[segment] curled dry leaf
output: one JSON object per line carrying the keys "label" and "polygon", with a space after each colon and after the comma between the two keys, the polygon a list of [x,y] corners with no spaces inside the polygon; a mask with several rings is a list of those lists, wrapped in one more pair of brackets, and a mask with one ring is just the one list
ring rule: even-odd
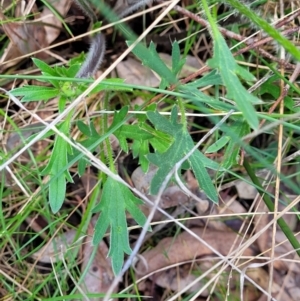
{"label": "curled dry leaf", "polygon": [[[39,122],[34,124],[28,125],[22,128],[19,128],[19,132],[12,131],[6,138],[5,148],[7,152],[14,152],[24,146],[24,141],[33,135],[40,132],[45,126]],[[46,141],[39,141],[30,147],[30,151],[35,155],[40,154],[42,150],[46,149]],[[5,176],[6,186],[10,186],[14,189],[18,190],[20,188],[16,184],[9,172],[5,169]],[[20,164],[24,165],[30,161],[30,157],[29,152],[23,152],[21,156],[19,156],[17,160]],[[24,180],[31,171],[27,169],[22,169],[22,177]],[[27,181],[27,187],[34,187],[35,184]],[[14,172],[15,177],[18,177],[19,172]]]}
{"label": "curled dry leaf", "polygon": [[[48,46],[46,39],[45,30],[43,26],[38,23],[26,22],[28,21],[16,22],[8,21],[4,14],[0,10],[0,21],[2,21],[2,28],[3,30],[9,38],[10,42],[11,42],[5,52],[0,61],[2,63],[9,60],[13,59],[21,55],[25,55],[31,53]],[[41,59],[46,59],[48,55],[44,52],[39,52],[36,56]],[[17,63],[14,61],[6,65],[3,67],[7,68],[15,65]]]}
{"label": "curled dry leaf", "polygon": [[[160,207],[164,209],[181,205],[189,203],[191,201],[189,197],[175,184],[170,184],[165,190],[162,196],[160,203]],[[149,189],[152,179],[157,171],[157,167],[150,165],[148,172],[145,174],[139,166],[132,174],[131,178],[136,188],[141,192],[147,194],[149,193]],[[148,196],[154,200],[157,196]]]}
{"label": "curled dry leaf", "polygon": [[19,129],[21,131],[17,132],[14,132],[9,135],[7,139],[6,146],[7,151],[11,151],[23,145],[23,141],[27,139],[31,136],[40,132],[45,126],[44,124],[40,123],[34,123],[36,124],[31,124]]}
{"label": "curled dry leaf", "polygon": [[[170,184],[165,190],[162,196],[159,204],[162,209],[173,207],[180,205],[186,205],[192,201],[178,186],[174,184]],[[157,167],[150,165],[148,172],[145,174],[139,166],[133,173],[131,177],[133,183],[137,190],[147,195],[148,198],[153,201],[156,199],[156,195],[148,195],[151,181],[157,170]],[[141,206],[144,213],[148,215],[149,211],[149,207],[145,205]],[[159,220],[163,217],[161,215],[158,211],[154,216],[153,220]]]}
{"label": "curled dry leaf", "polygon": [[[219,206],[213,205],[210,211],[209,215],[214,216],[212,217],[208,216],[207,218],[203,218],[198,220],[198,224],[201,223],[205,223],[205,226],[212,229],[223,231],[227,231],[229,228],[237,232],[239,231],[243,223],[243,219],[239,218],[238,214],[246,212],[246,210],[237,200],[231,199],[228,195],[227,200],[223,198],[222,199],[223,202]],[[201,209],[199,215],[203,214]],[[198,212],[198,208],[196,205],[197,210]],[[220,215],[220,217],[217,216]]]}
{"label": "curled dry leaf", "polygon": [[[157,246],[150,250],[143,253],[144,260],[139,262],[137,265],[137,274],[141,277],[154,271],[173,264],[201,257],[201,256],[214,255],[212,251],[206,246],[197,240],[187,232],[183,232],[176,237],[170,237],[162,239]],[[191,231],[204,240],[211,246],[223,255],[228,255],[231,250],[235,250],[236,246],[241,243],[241,239],[236,233],[229,231],[224,232],[207,229],[197,228],[192,228]],[[245,256],[250,256],[254,255],[254,250],[248,247],[243,254]],[[143,265],[146,261],[147,266]]]}
{"label": "curled dry leaf", "polygon": [[[202,259],[196,261],[192,264],[185,264],[159,273],[152,278],[155,284],[159,286],[175,292],[185,291],[183,292],[187,293],[201,292],[200,297],[205,298],[209,296],[210,292],[209,288],[202,289],[208,280],[215,277],[215,273],[206,274],[204,281],[201,276],[201,275],[210,269],[216,262],[210,257],[203,257]],[[230,267],[228,267],[221,277],[217,280],[218,284],[214,289],[214,293],[221,295],[225,292],[221,292],[226,286],[230,285],[229,300],[238,300],[240,295],[239,288],[239,275],[236,273],[232,273]],[[246,284],[243,290],[244,301],[257,301],[258,296],[261,294],[256,287],[249,283]],[[268,284],[267,279],[268,279],[267,274],[263,269],[260,268],[256,271],[252,270],[248,276],[260,285],[260,277],[265,277],[264,283]],[[230,276],[230,280],[226,279],[226,275]],[[190,287],[188,286],[194,281],[194,285]],[[190,288],[185,292],[186,287]],[[223,300],[221,299],[213,299],[216,300]],[[264,284],[262,287],[265,288]]]}
{"label": "curled dry leaf", "polygon": [[[275,258],[281,257],[283,258],[277,259],[275,260],[273,264],[274,264],[274,268],[275,268],[283,273],[285,273],[289,271],[300,274],[300,265],[299,261],[289,261],[285,260],[288,259],[292,260],[297,256],[294,249],[284,234],[280,229],[276,233],[275,242],[276,240],[276,245],[274,250],[275,254]],[[294,233],[295,236],[299,241],[300,237],[300,233]],[[271,246],[271,239],[269,239],[268,242],[267,247],[270,248]],[[282,256],[288,253],[290,254],[283,257]]]}
{"label": "curled dry leaf", "polygon": [[119,63],[116,68],[119,77],[125,79],[125,82],[129,84],[139,85],[143,85],[151,87],[156,87],[160,84],[160,79],[148,68],[144,66],[138,61],[135,59],[129,57],[128,59]]}
{"label": "curled dry leaf", "polygon": [[[248,268],[246,271],[246,275],[249,277],[256,283],[265,290],[268,290],[269,280],[269,276],[267,271],[260,267],[255,267],[257,268]],[[278,293],[280,289],[280,288],[274,281],[272,284],[271,293],[274,294]]]}
{"label": "curled dry leaf", "polygon": [[[59,18],[53,14],[53,10],[52,12],[48,7],[45,7],[42,12],[41,15],[41,19],[48,25],[46,26],[45,27],[45,31],[46,39],[49,46],[59,35],[61,31],[62,23]],[[59,0],[61,1],[53,0],[48,0],[48,3],[61,15],[59,16],[65,17],[70,8],[72,1],[70,0]]]}
{"label": "curled dry leaf", "polygon": [[[151,87],[155,87],[159,86],[160,82],[160,78],[150,69],[144,66],[137,60],[129,57],[128,59],[119,63],[116,68],[119,77],[125,79],[126,83],[138,85],[143,85]],[[192,74],[198,70],[201,66],[197,59],[193,57],[188,55],[186,59],[186,62],[183,67],[178,77],[186,77]],[[164,62],[171,68],[172,57],[168,54],[163,53],[159,53],[159,55]],[[117,1],[122,3],[123,1]]]}
{"label": "curled dry leaf", "polygon": [[241,199],[253,199],[255,198],[257,194],[257,190],[254,186],[253,184],[240,180],[238,180],[235,185],[238,195]]}
{"label": "curled dry leaf", "polygon": [[289,296],[285,298],[284,300],[282,296],[280,299],[281,300],[287,301],[286,300],[300,301],[300,277],[299,273],[296,274],[292,272],[292,273],[287,274],[287,275],[284,279],[283,283],[284,287],[284,291],[286,295],[288,295]]}
{"label": "curled dry leaf", "polygon": [[65,254],[70,248],[73,243],[74,240],[76,235],[76,231],[74,230],[70,230],[58,236],[51,240],[51,242],[47,244],[38,251],[31,255],[35,259],[36,259],[41,262],[46,263],[56,262],[61,260],[63,259]]}
{"label": "curled dry leaf", "polygon": [[[92,242],[91,237],[93,234],[93,227],[89,227],[88,233],[88,237],[85,242],[83,249],[83,260],[81,270],[83,273],[88,267],[88,270],[82,282],[81,287],[85,293],[105,293],[108,289],[112,282],[114,277],[113,274],[110,260],[108,257],[108,247],[102,240],[97,248],[97,252],[91,264],[89,264],[93,250],[94,250],[95,246],[92,246]],[[94,298],[91,300],[95,301],[102,300],[102,298]],[[115,292],[118,290],[115,288]]]}
{"label": "curled dry leaf", "polygon": [[[182,290],[188,286],[189,284],[197,279],[197,276],[194,274],[189,265],[186,264],[177,268],[172,268],[158,274],[153,277],[156,284],[157,285],[166,289],[177,292]],[[203,283],[201,281],[197,281],[194,285],[187,290],[187,293],[192,293],[199,290],[203,287]],[[206,288],[201,294],[202,297],[208,297],[209,292]]]}

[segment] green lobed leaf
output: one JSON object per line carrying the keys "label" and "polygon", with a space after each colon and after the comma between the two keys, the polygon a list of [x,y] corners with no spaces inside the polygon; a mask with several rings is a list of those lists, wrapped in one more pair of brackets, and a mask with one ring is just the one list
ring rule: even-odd
{"label": "green lobed leaf", "polygon": [[[157,112],[148,112],[147,116],[154,126],[160,130],[164,130],[173,135],[173,142],[169,148],[163,153],[156,152],[148,155],[147,157],[149,161],[158,167],[157,171],[152,180],[150,186],[150,193],[156,195],[159,190],[166,177],[171,171],[177,162],[181,160],[194,146],[194,142],[184,126],[178,123],[175,113],[178,111],[173,109],[170,119],[168,119],[162,116]],[[198,149],[189,157],[189,160],[191,167],[197,174],[197,178],[200,186],[211,200],[216,203],[218,202],[217,193],[205,168],[206,164],[219,168],[218,164],[205,157]]]}
{"label": "green lobed leaf", "polygon": [[[49,201],[51,209],[53,213],[57,213],[61,207],[64,201],[66,192],[66,178],[69,182],[73,182],[73,181],[68,169],[66,169],[68,162],[67,158],[68,154],[67,152],[68,148],[68,144],[62,137],[58,136],[55,139],[54,145],[50,159],[47,165],[41,173],[43,175],[50,175],[49,188]],[[70,121],[67,119],[60,127],[61,132],[67,135],[69,131]],[[63,173],[62,170],[66,170]]]}
{"label": "green lobed leaf", "polygon": [[249,93],[243,86],[237,76],[237,73],[242,74],[229,49],[224,39],[219,31],[214,31],[214,54],[213,58],[208,61],[208,66],[219,69],[223,82],[227,89],[227,98],[233,99],[235,101],[238,108],[243,114],[244,117],[253,129],[257,129],[259,124],[257,115],[252,103],[260,103],[259,99]]}
{"label": "green lobed leaf", "polygon": [[93,212],[102,211],[95,227],[95,231],[93,239],[93,244],[95,245],[99,244],[108,228],[110,226],[110,247],[108,255],[112,261],[112,268],[115,275],[116,275],[121,271],[124,261],[124,253],[129,254],[131,253],[129,242],[125,210],[128,210],[132,216],[141,227],[146,222],[146,218],[138,206],[143,203],[138,199],[137,199],[127,187],[113,179],[109,177],[104,185],[100,203],[94,208]]}
{"label": "green lobed leaf", "polygon": [[144,140],[152,139],[153,135],[145,131],[139,127],[139,125],[134,124],[132,125],[122,125],[115,133],[116,136],[119,137],[123,136],[124,137],[127,139]]}
{"label": "green lobed leaf", "polygon": [[[144,65],[148,67],[157,73],[168,85],[177,83],[177,81],[176,77],[167,66],[159,56],[155,48],[155,46],[153,42],[151,42],[149,47],[149,51],[145,51],[145,47],[141,44],[136,45],[136,47],[131,51],[142,61],[143,65]],[[131,42],[127,42],[128,46],[129,46],[133,43]]]}
{"label": "green lobed leaf", "polygon": [[143,171],[145,172],[147,171],[149,166],[149,162],[147,158],[147,156],[149,153],[149,142],[145,140],[144,141],[134,140],[133,144],[132,145],[132,152],[133,158],[135,158],[139,157],[139,164],[140,164]]}
{"label": "green lobed leaf", "polygon": [[41,172],[44,174],[50,169],[49,174],[50,178],[49,187],[49,202],[53,213],[57,213],[61,207],[64,201],[66,190],[66,177],[72,183],[72,178],[68,170],[67,170],[59,175],[61,171],[65,169],[67,165],[67,144],[63,138],[57,135],[54,146],[48,166]]}

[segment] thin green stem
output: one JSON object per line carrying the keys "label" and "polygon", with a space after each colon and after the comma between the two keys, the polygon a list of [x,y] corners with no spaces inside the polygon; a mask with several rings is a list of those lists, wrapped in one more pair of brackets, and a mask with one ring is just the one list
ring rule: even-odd
{"label": "thin green stem", "polygon": [[[265,193],[263,188],[254,172],[246,158],[245,157],[243,165],[245,168],[249,177],[256,186],[256,187],[264,202],[268,208],[270,212],[274,212],[274,204],[271,199],[269,195]],[[281,217],[277,219],[277,223],[278,225],[297,253],[300,258],[300,244],[294,234],[285,221],[282,217]]]}

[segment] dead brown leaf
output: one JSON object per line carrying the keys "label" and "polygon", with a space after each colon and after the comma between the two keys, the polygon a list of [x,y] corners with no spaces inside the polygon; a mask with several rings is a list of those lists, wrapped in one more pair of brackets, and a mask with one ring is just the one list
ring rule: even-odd
{"label": "dead brown leaf", "polygon": [[48,263],[55,262],[59,261],[63,259],[65,254],[69,249],[74,240],[74,239],[76,235],[76,231],[74,230],[70,230],[60,235],[55,237],[51,242],[47,244],[38,251],[32,254],[32,257],[37,260],[41,262]]}
{"label": "dead brown leaf", "polygon": [[125,79],[125,82],[131,84],[138,85],[142,85],[152,87],[156,87],[160,84],[160,79],[148,68],[144,66],[138,61],[134,59],[129,57],[128,59],[119,63],[116,68],[119,77]]}
{"label": "dead brown leaf", "polygon": [[[47,42],[48,46],[49,45],[57,38],[61,31],[62,26],[62,22],[58,19],[48,7],[45,7],[42,12],[40,17],[42,18],[45,23],[47,23],[47,26],[45,26],[45,34]],[[72,1],[70,0],[59,0],[61,1],[53,0],[48,0],[49,4],[53,6],[58,13],[61,15],[59,16],[65,17],[70,8]]]}
{"label": "dead brown leaf", "polygon": [[[113,280],[114,276],[112,271],[111,262],[108,256],[108,247],[102,240],[97,248],[97,252],[93,259],[92,263],[90,263],[91,256],[95,247],[92,245],[91,238],[93,234],[93,227],[89,227],[88,233],[88,237],[85,242],[83,250],[83,260],[81,268],[82,272],[89,268],[84,278],[81,287],[85,293],[106,293]],[[95,301],[102,300],[102,298],[94,298],[91,300]],[[118,291],[116,287],[115,292]]]}
{"label": "dead brown leaf", "polygon": [[[17,22],[9,21],[4,14],[0,10],[0,19],[2,22],[2,28],[10,40],[10,43],[1,59],[0,63],[16,58],[21,55],[25,55],[31,53],[48,46],[46,39],[44,27],[38,23],[29,22],[25,21]],[[36,56],[41,59],[47,58],[47,54],[44,52],[39,52]],[[14,61],[5,65],[4,68],[7,68],[16,64],[16,62]],[[35,14],[35,18],[37,18],[37,14]]]}
{"label": "dead brown leaf", "polygon": [[[137,266],[137,272],[140,277],[159,269],[177,263],[201,257],[201,256],[214,255],[211,250],[193,237],[188,232],[184,232],[175,237],[168,237],[163,239],[152,249],[143,253],[144,260],[139,262]],[[206,241],[210,245],[224,255],[228,255],[231,250],[234,250],[234,242],[238,245],[241,241],[241,238],[237,237],[237,234],[231,231],[224,232],[199,228],[193,228],[190,230]],[[247,248],[242,255],[249,256],[254,255],[254,250]],[[147,267],[143,266],[146,261]]]}

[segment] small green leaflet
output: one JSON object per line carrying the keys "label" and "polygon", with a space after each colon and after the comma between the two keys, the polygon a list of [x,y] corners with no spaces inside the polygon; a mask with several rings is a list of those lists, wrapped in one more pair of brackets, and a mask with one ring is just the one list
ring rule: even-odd
{"label": "small green leaflet", "polygon": [[216,141],[216,142],[209,146],[205,152],[206,153],[214,153],[218,151],[222,148],[229,142],[230,138],[229,136],[224,136],[222,137]]}
{"label": "small green leaflet", "polygon": [[[236,121],[235,123],[230,126],[230,130],[233,134],[234,132],[234,137],[229,137],[231,138],[226,148],[226,150],[224,156],[222,167],[227,170],[234,166],[238,163],[239,157],[240,148],[241,148],[239,141],[241,141],[244,136],[248,134],[250,130],[248,125],[246,122]],[[230,135],[230,132],[228,132],[228,135]]]}
{"label": "small green leaflet", "polygon": [[103,189],[100,203],[94,208],[93,212],[101,212],[100,216],[95,225],[95,231],[93,239],[93,244],[98,245],[103,238],[108,228],[110,227],[110,247],[108,256],[111,257],[112,263],[112,268],[115,275],[119,274],[122,268],[124,261],[124,253],[128,254],[132,251],[129,244],[126,216],[126,210],[130,213],[134,220],[141,226],[145,225],[146,218],[138,206],[144,203],[140,199],[136,198],[126,186],[109,177],[105,183]]}
{"label": "small green leaflet", "polygon": [[59,74],[51,67],[46,63],[45,62],[40,60],[36,58],[32,58],[34,64],[41,70],[43,75],[59,76]]}
{"label": "small green leaflet", "polygon": [[172,45],[172,73],[175,75],[173,76],[177,76],[183,67],[186,61],[186,59],[180,59],[180,50],[179,45],[177,41],[174,41]]}
{"label": "small green leaflet", "polygon": [[[151,194],[157,194],[163,182],[168,174],[179,160],[180,161],[194,146],[194,142],[184,126],[181,124],[177,123],[177,108],[173,107],[170,119],[168,119],[162,116],[157,112],[148,112],[147,115],[149,119],[156,129],[167,133],[173,137],[173,142],[166,152],[162,154],[157,152],[147,155],[148,160],[159,168],[157,171],[151,182],[150,191]],[[192,168],[201,188],[214,203],[218,203],[218,196],[215,188],[205,167],[215,168],[218,169],[219,165],[205,157],[198,149],[188,158],[191,168]]]}
{"label": "small green leaflet", "polygon": [[258,103],[261,101],[259,99],[252,95],[244,88],[239,79],[237,75],[238,74],[247,80],[251,79],[252,75],[244,69],[237,65],[224,39],[218,30],[213,31],[214,39],[214,54],[213,58],[208,61],[208,65],[213,68],[218,68],[220,72],[223,81],[228,91],[227,96],[229,99],[233,99],[236,103],[238,108],[243,114],[246,120],[253,129],[257,129],[259,124],[257,115],[252,103]]}
{"label": "small green leaflet", "polygon": [[[43,175],[50,175],[49,188],[49,201],[51,209],[53,213],[57,213],[60,209],[64,201],[66,193],[66,180],[73,182],[72,178],[67,168],[68,164],[67,156],[68,144],[63,138],[57,135],[55,139],[54,146],[52,152],[51,157],[48,164],[42,172]],[[66,120],[60,127],[61,132],[68,135],[69,131],[69,120]]]}

